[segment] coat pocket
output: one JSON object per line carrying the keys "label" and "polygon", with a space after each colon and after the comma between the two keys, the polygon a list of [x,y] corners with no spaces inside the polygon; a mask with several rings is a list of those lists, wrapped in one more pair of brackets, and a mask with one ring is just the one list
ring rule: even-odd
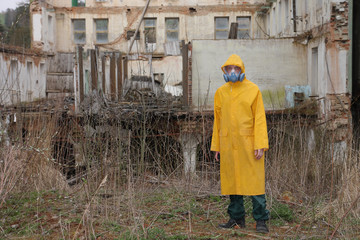
{"label": "coat pocket", "polygon": [[240,129],[234,133],[233,143],[233,147],[235,150],[242,149],[251,150],[251,152],[254,148],[254,136],[253,129]]}
{"label": "coat pocket", "polygon": [[220,148],[221,152],[223,150],[229,150],[230,146],[230,143],[228,134],[228,130],[226,129],[221,129],[219,134],[220,138]]}

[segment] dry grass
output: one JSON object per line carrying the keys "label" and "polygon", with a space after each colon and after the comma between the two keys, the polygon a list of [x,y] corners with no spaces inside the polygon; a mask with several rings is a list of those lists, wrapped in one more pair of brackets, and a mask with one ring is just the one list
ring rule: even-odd
{"label": "dry grass", "polygon": [[[22,234],[18,231],[11,231],[11,226],[16,223],[2,219],[4,227],[10,224],[10,230],[0,229],[3,235],[9,237],[24,236],[30,239],[32,235],[41,236],[42,232],[38,228],[43,229],[47,236],[66,239],[90,239],[96,236],[107,236],[99,239],[156,239],[157,235],[164,239],[169,239],[173,236],[179,237],[174,239],[199,239],[204,236],[210,239],[234,238],[244,236],[251,238],[286,237],[290,238],[303,236],[318,238],[329,236],[337,229],[335,237],[344,238],[358,234],[360,207],[356,201],[359,194],[359,166],[357,162],[359,150],[349,145],[347,150],[352,153],[343,155],[342,159],[334,157],[334,144],[332,134],[323,127],[312,127],[307,124],[313,120],[286,117],[270,120],[269,128],[270,148],[266,159],[268,208],[279,216],[269,222],[273,232],[268,236],[258,236],[251,227],[245,231],[225,232],[216,228],[218,223],[227,219],[226,212],[227,199],[219,196],[219,166],[214,160],[209,148],[210,137],[204,132],[210,125],[205,117],[198,120],[202,127],[199,134],[203,137],[197,150],[198,155],[196,175],[187,176],[183,174],[183,158],[180,144],[176,140],[172,123],[179,119],[171,119],[171,115],[158,117],[148,112],[128,116],[114,116],[110,123],[106,117],[92,116],[76,121],[62,114],[54,114],[46,118],[34,117],[25,136],[11,147],[2,146],[1,177],[1,199],[4,211],[11,211],[20,192],[23,199],[37,191],[36,205],[39,216],[44,211],[51,215],[49,224],[39,218],[40,227]],[[66,155],[74,164],[86,163],[77,168],[76,175],[67,175],[71,168],[57,161]],[[62,209],[60,214],[52,210],[41,210],[41,198],[44,205]],[[60,144],[54,154],[54,143],[67,142],[64,146]],[[53,194],[58,194],[69,197],[56,198]],[[46,199],[53,199],[48,204]],[[250,227],[252,220],[249,214]],[[162,126],[160,129],[153,126]]]}
{"label": "dry grass", "polygon": [[23,158],[20,151],[13,148],[14,147],[3,146],[0,153],[0,181],[0,209],[10,193],[12,192],[19,181],[22,177],[23,173],[23,167],[24,165]]}

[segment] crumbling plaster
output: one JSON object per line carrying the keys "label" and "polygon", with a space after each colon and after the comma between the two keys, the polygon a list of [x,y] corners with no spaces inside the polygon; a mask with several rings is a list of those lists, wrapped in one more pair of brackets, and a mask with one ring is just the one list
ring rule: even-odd
{"label": "crumbling plaster", "polygon": [[[296,25],[297,31],[294,33],[294,20],[285,18],[285,2],[289,3],[288,16],[292,16],[294,8],[293,1],[287,0],[278,0],[270,6],[271,8],[268,13],[269,17],[266,24],[276,27],[267,27],[270,36],[275,37],[295,37],[297,41],[307,47],[307,74],[308,83],[312,88],[312,95],[320,97],[325,97],[327,93],[348,93],[347,84],[347,56],[349,48],[348,28],[348,24],[347,20],[348,16],[347,2],[334,0],[310,1],[296,1]],[[312,51],[316,47],[318,51],[318,61],[317,59],[318,72],[317,79],[312,79],[312,68],[314,64],[312,60]],[[288,21],[289,28],[284,28],[286,21]],[[275,12],[276,16],[272,16]]]}
{"label": "crumbling plaster", "polygon": [[[229,5],[231,6],[241,4],[251,5],[252,4],[261,4],[266,2],[266,0],[231,0],[233,1],[225,0],[169,0],[165,1],[161,0],[151,0],[150,6],[180,6],[189,5],[193,6],[216,5]],[[108,0],[99,2],[95,0],[86,0],[86,7],[106,7],[129,6],[144,7],[146,0]],[[71,7],[72,5],[71,0],[46,0],[46,2],[52,5],[59,7]]]}
{"label": "crumbling plaster", "polygon": [[[268,14],[269,14],[268,25],[267,29],[270,36],[295,36],[302,33],[310,30],[322,24],[329,23],[331,10],[330,8],[331,2],[335,1],[325,0],[321,1],[321,5],[318,5],[317,1],[310,0],[296,1],[296,32],[294,32],[294,23],[293,16],[294,6],[292,0],[278,0],[272,4]],[[287,1],[288,8],[285,7]]]}
{"label": "crumbling plaster", "polygon": [[[50,35],[44,30],[49,28],[46,23],[48,19],[46,15],[51,8],[46,8],[38,6],[33,8],[32,13],[36,21],[33,21],[33,29],[36,29],[36,36],[33,40],[33,46],[43,47],[43,50],[53,50],[63,52],[74,52],[76,44],[74,43],[72,25],[72,19],[85,19],[86,23],[86,42],[84,45],[85,50],[94,48],[95,44],[109,50],[119,50],[123,52],[127,52],[130,41],[126,39],[126,32],[130,30],[135,30],[138,25],[140,20],[140,16],[144,6],[144,1],[123,1],[122,3],[113,1],[100,2],[87,1],[86,7],[71,7],[71,1],[47,1],[48,5],[54,4],[54,6],[50,13],[55,15],[56,25],[56,38],[51,42],[49,41]],[[157,34],[156,39],[157,43],[154,53],[161,54],[165,51],[163,45],[166,41],[165,36],[165,18],[179,18],[179,41],[184,40],[188,42],[194,39],[214,39],[215,35],[214,18],[224,16],[229,17],[229,24],[236,21],[236,17],[241,16],[248,16],[252,18],[251,25],[251,38],[257,38],[266,37],[260,28],[264,21],[258,17],[257,12],[263,6],[266,1],[238,1],[234,2],[222,1],[169,1],[165,2],[159,1],[152,1],[145,15],[148,18],[157,18]],[[95,32],[94,19],[100,19],[105,18],[109,20],[108,31],[108,38],[109,42],[106,44],[97,44]],[[140,39],[136,51],[146,52],[144,41],[144,29],[142,25],[140,29]],[[195,12],[190,11],[190,7],[194,8]]]}
{"label": "crumbling plaster", "polygon": [[[67,52],[74,51],[75,45],[73,38],[71,19],[85,19],[86,23],[86,43],[83,48],[93,48],[96,42],[94,24],[94,19],[98,19],[105,18],[109,19],[108,32],[109,43],[98,45],[108,49],[119,49],[123,52],[127,52],[129,43],[126,39],[126,31],[131,30],[135,30],[139,22],[139,11],[132,10],[132,14],[122,10],[112,14],[107,13],[95,13],[97,14],[70,12],[64,14],[64,18],[61,23],[57,25],[57,50]],[[147,18],[157,18],[156,40],[158,46],[153,53],[163,53],[164,49],[163,45],[166,41],[165,34],[165,18],[179,18],[179,40],[190,41],[194,39],[215,39],[214,24],[209,24],[214,22],[214,18],[224,16],[229,18],[229,22],[236,22],[236,17],[241,16],[248,16],[255,17],[254,13],[248,11],[236,12],[207,12],[207,14],[202,16],[190,16],[179,13],[175,11],[163,12],[156,12],[150,11],[144,16]],[[140,29],[140,39],[138,45],[141,48],[133,48],[133,52],[138,51],[146,53],[144,41],[144,29],[142,25]],[[251,29],[252,38],[259,35],[256,22],[252,20]]]}
{"label": "crumbling plaster", "polygon": [[45,86],[46,88],[46,58],[38,56],[26,55],[18,53],[14,53],[0,52],[0,105],[9,105],[18,103],[21,101],[32,101],[46,97]]}

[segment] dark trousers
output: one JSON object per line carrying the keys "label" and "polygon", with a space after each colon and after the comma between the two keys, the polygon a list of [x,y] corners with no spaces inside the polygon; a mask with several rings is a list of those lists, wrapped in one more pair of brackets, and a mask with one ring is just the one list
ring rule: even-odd
{"label": "dark trousers", "polygon": [[[265,221],[269,219],[269,212],[266,208],[266,201],[264,193],[263,195],[251,196],[253,207],[253,216],[256,221],[261,220],[265,220]],[[231,219],[233,219],[237,220],[243,218],[245,215],[245,211],[243,197],[242,195],[230,195],[230,203],[228,207],[228,215],[229,213]]]}

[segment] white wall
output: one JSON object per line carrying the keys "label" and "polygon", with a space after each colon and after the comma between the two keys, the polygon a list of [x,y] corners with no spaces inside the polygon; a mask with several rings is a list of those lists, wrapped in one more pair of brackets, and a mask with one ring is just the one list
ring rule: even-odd
{"label": "white wall", "polygon": [[0,104],[3,105],[15,104],[21,101],[32,101],[46,97],[45,87],[46,89],[46,58],[36,57],[28,55],[3,53],[3,51],[0,55]]}
{"label": "white wall", "polygon": [[285,97],[285,85],[294,86],[299,85],[303,86],[308,84],[307,75],[307,60],[306,47],[302,45],[293,43],[291,39],[274,39],[270,40],[241,40],[193,41],[192,80],[192,103],[195,109],[211,110],[213,107],[213,99],[216,89],[224,84],[223,74],[220,68],[231,54],[236,53],[244,60],[246,77],[251,81],[258,85],[263,94],[265,107],[268,109],[281,109],[286,106]]}

